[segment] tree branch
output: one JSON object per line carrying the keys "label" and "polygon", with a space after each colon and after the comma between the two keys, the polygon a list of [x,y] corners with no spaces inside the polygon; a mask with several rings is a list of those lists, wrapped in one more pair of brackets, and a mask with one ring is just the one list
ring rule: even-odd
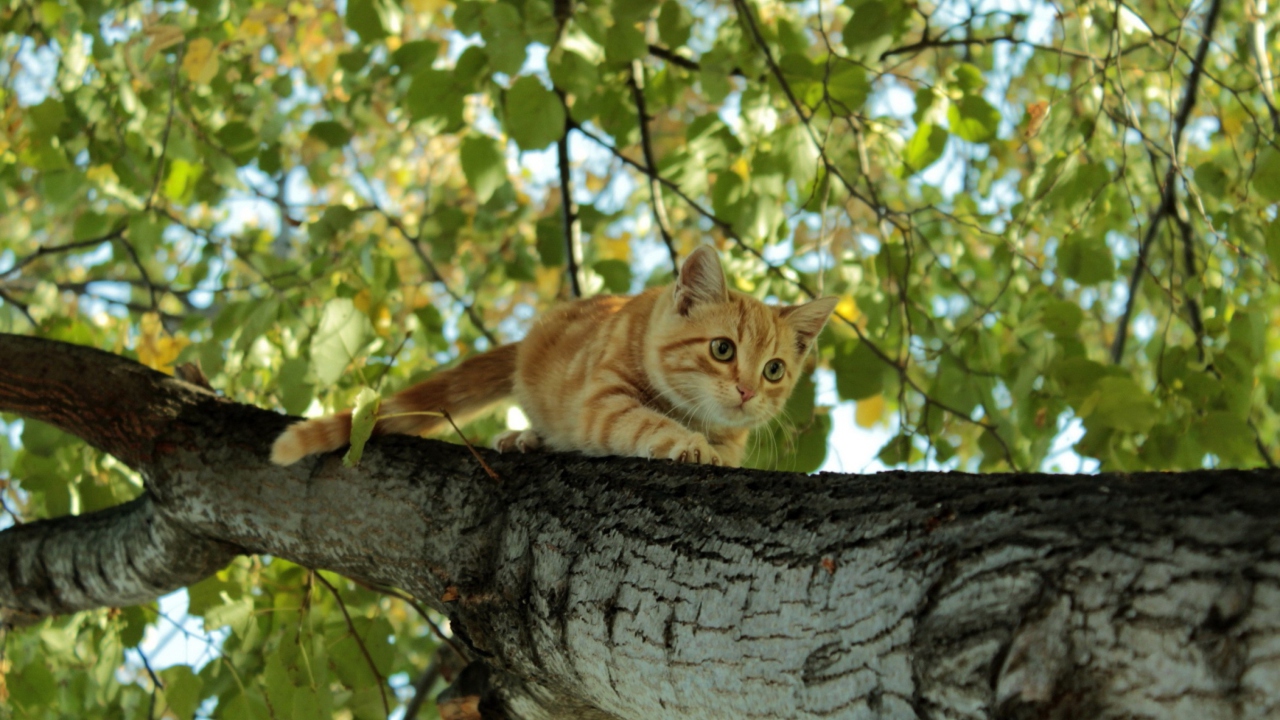
{"label": "tree branch", "polygon": [[[191,390],[181,381],[137,383],[153,373],[98,350],[0,334],[0,369],[32,362],[34,348],[52,368],[78,368],[100,385],[124,384],[147,396],[129,402],[139,412],[171,418],[161,429],[132,421],[153,439],[152,453],[133,453],[148,483],[142,498],[101,513],[26,524],[0,532],[0,607],[29,614],[68,611],[99,603],[141,602],[172,587],[175,567],[192,583],[240,551],[265,553],[374,584],[400,586],[449,618],[455,634],[495,681],[489,689],[517,717],[819,716],[874,699],[896,714],[943,695],[992,710],[1016,701],[1029,717],[1052,715],[1046,703],[1077,686],[1078,672],[1133,680],[1124,693],[1100,692],[1087,699],[1101,714],[1132,715],[1171,666],[1195,678],[1213,672],[1221,653],[1185,653],[1187,636],[1230,655],[1235,678],[1266,660],[1249,649],[1280,641],[1277,608],[1248,598],[1280,592],[1273,574],[1280,523],[1277,472],[1210,471],[1079,476],[893,473],[876,476],[801,475],[556,453],[487,456],[507,481],[496,486],[464,447],[400,436],[376,437],[355,469],[329,453],[283,468],[268,463],[269,444],[291,419]],[[1242,680],[1195,696],[1260,717],[1275,695]],[[62,417],[96,417],[117,392],[66,395]],[[712,662],[725,653],[773,659],[765,669]],[[1045,656],[1056,670],[1028,678],[1021,655]],[[1115,652],[1115,637],[1143,637],[1142,652]],[[14,411],[14,392],[0,392],[0,410]],[[760,707],[763,697],[791,704]],[[1070,659],[1091,658],[1082,670]],[[1133,577],[1144,577],[1136,598]]]}
{"label": "tree branch", "polygon": [[[562,218],[567,268],[572,296],[577,299],[583,297],[583,279],[581,273],[582,258],[581,235],[581,227],[577,204],[572,195],[570,158],[568,146],[569,140],[568,132],[572,125],[572,121],[567,119],[564,133],[557,142],[557,152],[561,197]],[[569,110],[566,105],[565,112],[568,119]]]}
{"label": "tree branch", "polygon": [[[629,82],[637,109],[639,127],[641,135],[642,147],[647,167],[656,169],[657,165],[648,125],[649,121],[644,94],[644,67],[638,59],[631,62]],[[679,274],[679,260],[662,195],[661,186],[656,172],[647,172],[653,216],[671,260],[673,276]]]}
{"label": "tree branch", "polygon": [[1122,361],[1127,339],[1128,329],[1138,294],[1138,288],[1146,268],[1147,255],[1162,222],[1167,215],[1176,212],[1177,183],[1180,151],[1182,136],[1197,99],[1199,81],[1204,67],[1221,6],[1221,0],[1213,0],[1205,15],[1203,33],[1188,77],[1180,104],[1172,124],[1172,140],[1169,165],[1166,174],[1159,203],[1151,215],[1146,232],[1139,246],[1134,268],[1130,280],[1125,308],[1118,323],[1116,336],[1112,349],[1112,362],[1117,365]]}

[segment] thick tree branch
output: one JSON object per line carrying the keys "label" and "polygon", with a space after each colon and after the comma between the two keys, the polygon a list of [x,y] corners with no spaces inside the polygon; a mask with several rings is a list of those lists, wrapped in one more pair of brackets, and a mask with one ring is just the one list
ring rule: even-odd
{"label": "thick tree branch", "polygon": [[0,612],[8,613],[4,621],[13,622],[107,606],[127,606],[148,602],[163,594],[187,586],[223,568],[239,551],[226,543],[193,534],[158,508],[152,497],[145,494],[125,504],[85,516],[72,516],[21,524],[0,534]]}
{"label": "thick tree branch", "polygon": [[[1270,716],[1278,706],[1267,649],[1280,641],[1280,572],[1280,498],[1276,472],[1213,471],[1083,476],[886,473],[877,476],[795,475],[555,453],[488,457],[505,481],[497,486],[463,447],[393,435],[372,441],[359,468],[345,468],[336,453],[281,468],[267,462],[270,441],[290,419],[271,412],[225,401],[172,380],[139,384],[154,372],[123,370],[129,360],[61,343],[0,335],[0,368],[33,361],[82,370],[104,385],[119,381],[146,395],[128,407],[170,418],[161,428],[134,422],[153,437],[149,452],[132,452],[148,483],[144,498],[103,513],[23,525],[0,533],[0,607],[42,612],[83,606],[102,594],[65,595],[56,588],[79,588],[66,557],[85,552],[128,560],[181,543],[197,550],[168,556],[195,579],[241,548],[344,574],[364,582],[403,588],[447,616],[489,689],[479,694],[513,718],[830,717],[861,707],[904,718],[958,702],[985,716],[1050,717],[1061,713],[1064,696],[1094,717],[1169,714]],[[81,405],[119,397],[102,391],[67,397],[61,417],[96,417],[101,412]],[[33,407],[24,395],[0,394],[0,411]],[[50,533],[87,540],[75,546],[39,538]],[[41,555],[48,560],[15,566],[3,559]],[[126,569],[146,579],[152,563]],[[110,602],[146,599],[116,592]],[[1170,681],[1195,692],[1169,694]]]}

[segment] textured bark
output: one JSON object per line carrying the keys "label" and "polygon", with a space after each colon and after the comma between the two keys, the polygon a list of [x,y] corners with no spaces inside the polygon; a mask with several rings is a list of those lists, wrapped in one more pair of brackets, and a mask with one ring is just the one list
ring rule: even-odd
{"label": "textured bark", "polygon": [[[13,409],[16,383],[30,408],[47,381],[75,399],[77,379],[25,371],[12,360],[35,347],[44,360],[65,354],[98,366],[95,376],[136,378],[150,395],[133,406],[166,419],[135,421],[150,436],[119,439],[147,481],[145,498],[123,509],[0,532],[0,559],[54,551],[36,538],[48,526],[60,533],[107,532],[146,512],[193,551],[164,555],[171,571],[156,591],[211,571],[220,551],[264,552],[368,581],[401,586],[451,617],[491,687],[480,707],[496,702],[507,716],[524,718],[955,717],[1271,717],[1280,714],[1280,501],[1276,473],[1214,471],[1168,474],[1075,476],[911,473],[805,476],[564,455],[486,456],[503,480],[492,481],[463,447],[395,436],[371,443],[359,469],[344,468],[336,455],[309,459],[287,469],[268,464],[269,443],[288,418],[226,401],[102,353],[44,341],[0,335],[0,409]],[[50,581],[33,583],[0,564],[0,606],[37,613],[83,606],[65,599],[67,561],[44,561]],[[84,594],[104,604],[138,601],[139,581],[128,592]],[[44,418],[93,417],[90,401]],[[115,453],[111,433],[92,435],[102,449]]]}

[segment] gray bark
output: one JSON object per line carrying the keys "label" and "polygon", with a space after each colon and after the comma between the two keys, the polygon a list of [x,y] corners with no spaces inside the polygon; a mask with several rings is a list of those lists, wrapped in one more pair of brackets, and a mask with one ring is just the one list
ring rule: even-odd
{"label": "gray bark", "polygon": [[[519,718],[962,717],[1273,717],[1280,713],[1280,496],[1275,472],[1208,471],[1168,474],[1075,476],[908,473],[808,476],[552,454],[485,457],[502,479],[495,483],[463,447],[396,436],[371,442],[360,468],[345,469],[337,456],[313,457],[287,469],[268,464],[269,444],[288,418],[227,401],[114,356],[48,341],[0,335],[0,408],[52,422],[123,458],[145,475],[148,490],[134,505],[94,515],[33,523],[0,535],[0,608],[34,614],[137,601],[212,572],[231,552],[264,552],[370,582],[400,586],[449,616],[472,656],[487,668],[489,711]],[[40,533],[95,534],[135,545],[98,554],[164,559],[136,569],[75,558],[84,545],[42,542]],[[102,377],[130,384],[128,406],[103,407]],[[134,413],[126,433],[96,429],[95,414]],[[76,564],[112,578],[77,594]],[[149,520],[154,531],[130,535],[123,527]]]}

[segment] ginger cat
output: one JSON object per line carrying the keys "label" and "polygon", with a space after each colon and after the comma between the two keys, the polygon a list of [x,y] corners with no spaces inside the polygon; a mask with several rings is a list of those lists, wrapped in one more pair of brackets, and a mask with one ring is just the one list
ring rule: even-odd
{"label": "ginger cat", "polygon": [[[838,300],[830,296],[797,306],[775,307],[728,288],[716,251],[703,245],[686,258],[676,283],[631,296],[602,296],[561,304],[540,317],[524,340],[477,355],[389,398],[381,406],[380,415],[445,409],[460,423],[512,395],[530,420],[530,430],[503,432],[493,443],[498,451],[548,449],[599,455],[626,455],[715,465],[740,466],[749,430],[768,421],[781,411],[802,371],[803,361]],[[348,412],[292,424],[273,444],[271,461],[287,466],[307,455],[335,450],[348,443],[352,415]],[[379,419],[373,433],[425,434],[448,427],[441,417],[412,415]]]}

